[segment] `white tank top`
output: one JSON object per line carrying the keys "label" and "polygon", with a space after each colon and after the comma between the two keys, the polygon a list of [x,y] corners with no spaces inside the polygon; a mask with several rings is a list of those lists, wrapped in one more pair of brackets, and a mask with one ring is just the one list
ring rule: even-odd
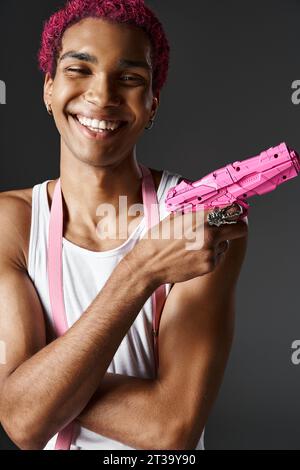
{"label": "white tank top", "polygon": [[[146,231],[145,220],[144,217],[124,243],[118,247],[110,250],[98,252],[89,250],[79,246],[63,238],[63,251],[62,255],[63,269],[63,289],[66,314],[69,328],[76,322],[96,297],[121,259],[130,251]],[[33,187],[32,198],[32,210],[28,262],[28,273],[38,293],[43,308],[48,329],[51,337],[55,338],[53,321],[51,314],[47,274],[47,255],[49,220],[50,214],[47,192],[47,183],[52,180],[48,180]],[[107,372],[143,378],[154,378],[155,364],[152,337],[152,305],[150,297],[146,302],[126,335],[123,339],[110,364]],[[82,426],[78,426],[79,430],[71,446],[71,450],[79,449],[86,450],[131,450],[133,449],[119,442],[93,432]],[[164,202],[168,191],[171,187],[176,185],[181,175],[164,170],[158,187],[157,196],[159,204],[160,221],[169,215]],[[45,446],[44,450],[54,450],[57,434]],[[203,434],[197,446],[198,450],[203,449]],[[167,283],[167,293],[169,293],[171,285]]]}

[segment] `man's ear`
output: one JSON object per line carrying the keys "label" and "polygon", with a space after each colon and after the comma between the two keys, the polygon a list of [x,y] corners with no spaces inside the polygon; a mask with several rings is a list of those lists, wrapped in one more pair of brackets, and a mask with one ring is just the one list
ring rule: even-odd
{"label": "man's ear", "polygon": [[50,104],[51,106],[52,98],[53,80],[48,72],[47,72],[45,76],[44,85],[44,100],[46,107]]}
{"label": "man's ear", "polygon": [[160,94],[158,91],[154,97],[153,96],[153,101],[151,113],[151,119],[155,119],[156,115],[157,114],[160,102]]}

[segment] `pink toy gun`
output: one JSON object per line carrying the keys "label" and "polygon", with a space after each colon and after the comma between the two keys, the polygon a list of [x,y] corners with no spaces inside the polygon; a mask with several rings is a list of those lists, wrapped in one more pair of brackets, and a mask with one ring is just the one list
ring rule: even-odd
{"label": "pink toy gun", "polygon": [[195,182],[184,180],[168,191],[166,199],[166,209],[172,212],[179,210],[185,212],[197,210],[197,205],[203,205],[205,209],[219,207],[221,208],[236,203],[240,204],[243,208],[242,219],[248,214],[248,209],[250,206],[245,199],[255,195],[261,195],[275,190],[280,184],[297,176],[300,170],[300,159],[296,151],[289,149],[285,142],[277,146],[264,151],[258,155],[241,161],[237,161],[213,172],[201,179]]}

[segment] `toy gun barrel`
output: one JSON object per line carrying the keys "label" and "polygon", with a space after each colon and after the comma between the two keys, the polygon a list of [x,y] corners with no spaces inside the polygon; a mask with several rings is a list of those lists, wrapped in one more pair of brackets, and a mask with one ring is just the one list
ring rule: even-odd
{"label": "toy gun barrel", "polygon": [[209,174],[203,178],[195,182],[184,180],[178,185],[169,190],[166,199],[166,207],[168,211],[185,210],[195,210],[200,203],[206,207],[227,206],[235,202],[243,201],[247,207],[246,199],[255,195],[261,195],[273,191],[281,184],[297,176],[300,171],[300,160],[299,156],[295,150],[289,148],[285,143],[281,143],[280,145],[270,148],[256,156],[229,164]]}

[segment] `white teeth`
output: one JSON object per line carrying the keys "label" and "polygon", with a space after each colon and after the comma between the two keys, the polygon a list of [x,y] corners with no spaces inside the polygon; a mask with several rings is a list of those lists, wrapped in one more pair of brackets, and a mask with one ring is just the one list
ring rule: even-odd
{"label": "white teeth", "polygon": [[120,126],[121,122],[119,121],[103,121],[105,120],[100,121],[96,119],[90,119],[86,117],[78,116],[77,117],[78,119],[81,124],[87,127],[92,130],[97,131],[110,130],[114,131],[115,130]]}
{"label": "white teeth", "polygon": [[98,132],[102,133],[106,130],[99,129],[96,129],[92,127],[88,126],[84,126],[86,127],[90,130],[94,132]]}

